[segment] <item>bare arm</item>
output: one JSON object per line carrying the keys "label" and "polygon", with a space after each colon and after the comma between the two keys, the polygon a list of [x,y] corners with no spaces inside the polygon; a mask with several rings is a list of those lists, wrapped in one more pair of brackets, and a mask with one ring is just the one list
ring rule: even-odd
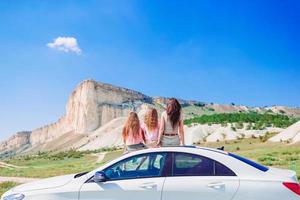
{"label": "bare arm", "polygon": [[146,144],[146,138],[144,129],[141,128],[141,132],[143,141],[143,144]]}
{"label": "bare arm", "polygon": [[182,118],[179,122],[179,134],[181,142],[181,145],[185,146],[183,145],[185,145],[184,132],[184,124]]}
{"label": "bare arm", "polygon": [[125,126],[122,130],[122,139],[125,146],[126,146],[126,142],[125,133]]}
{"label": "bare arm", "polygon": [[160,124],[159,133],[158,137],[157,146],[159,145],[162,137],[162,135],[164,131],[165,127],[165,122],[163,114],[161,117]]}

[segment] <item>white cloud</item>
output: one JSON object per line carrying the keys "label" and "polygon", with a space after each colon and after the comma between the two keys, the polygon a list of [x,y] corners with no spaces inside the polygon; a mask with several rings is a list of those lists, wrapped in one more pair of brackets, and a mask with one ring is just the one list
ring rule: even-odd
{"label": "white cloud", "polygon": [[54,49],[61,51],[68,52],[72,52],[78,54],[78,55],[81,54],[82,50],[79,47],[78,42],[77,44],[77,39],[73,37],[57,37],[57,38],[53,40],[53,42],[47,44],[48,47]]}

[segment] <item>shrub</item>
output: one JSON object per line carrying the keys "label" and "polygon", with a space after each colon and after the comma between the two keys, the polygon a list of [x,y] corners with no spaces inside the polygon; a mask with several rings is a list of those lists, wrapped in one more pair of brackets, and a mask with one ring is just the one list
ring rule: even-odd
{"label": "shrub", "polygon": [[236,128],[239,129],[243,129],[244,127],[243,122],[239,122],[236,124]]}
{"label": "shrub", "polygon": [[279,113],[284,114],[285,114],[285,111],[283,110],[279,110]]}
{"label": "shrub", "polygon": [[246,125],[246,130],[251,130],[252,128],[252,123],[248,123],[247,127]]}
{"label": "shrub", "polygon": [[265,135],[261,136],[263,135],[259,136],[260,141],[262,142],[266,142],[268,139],[277,134],[276,132],[266,132]]}
{"label": "shrub", "polygon": [[288,161],[295,161],[299,160],[298,156],[290,156],[285,159]]}
{"label": "shrub", "polygon": [[[266,127],[272,126],[274,127],[285,128],[296,122],[299,119],[280,114],[264,113],[263,114],[255,112],[250,112],[248,113],[219,113],[208,115],[204,115],[191,118],[184,121],[186,125],[194,123],[199,124],[206,124],[210,123],[215,124],[220,124],[237,123],[237,126],[243,127],[243,123],[248,123],[247,129],[257,129],[255,130],[263,129]],[[211,109],[213,108],[209,108],[207,109]],[[238,128],[240,127],[235,127]]]}
{"label": "shrub", "polygon": [[259,156],[258,161],[263,162],[277,161],[279,160],[275,157],[270,156],[266,156],[264,157],[260,157]]}
{"label": "shrub", "polygon": [[208,111],[214,112],[216,110],[213,108],[208,108]]}
{"label": "shrub", "polygon": [[205,107],[206,104],[201,102],[197,102],[199,103],[194,104],[195,106],[200,107]]}

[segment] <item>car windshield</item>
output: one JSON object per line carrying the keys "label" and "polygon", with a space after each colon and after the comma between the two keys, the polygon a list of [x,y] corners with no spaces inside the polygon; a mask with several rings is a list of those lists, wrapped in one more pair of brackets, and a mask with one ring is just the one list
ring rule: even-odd
{"label": "car windshield", "polygon": [[125,179],[152,177],[160,176],[161,173],[164,165],[166,154],[167,153],[151,153],[149,154],[137,155],[121,161],[104,170],[104,172],[109,180]]}

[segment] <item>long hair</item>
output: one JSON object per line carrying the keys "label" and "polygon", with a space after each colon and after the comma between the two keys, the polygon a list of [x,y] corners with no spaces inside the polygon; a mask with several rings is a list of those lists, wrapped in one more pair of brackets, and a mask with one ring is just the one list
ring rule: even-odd
{"label": "long hair", "polygon": [[138,136],[140,131],[140,124],[139,119],[137,113],[133,112],[130,112],[126,122],[123,128],[122,135],[124,140],[126,140],[128,138],[130,130],[132,133],[134,138]]}
{"label": "long hair", "polygon": [[171,122],[171,124],[173,128],[174,129],[177,125],[179,123],[181,112],[181,106],[177,99],[173,98],[169,99],[169,100],[167,104],[167,108],[166,111],[169,118]]}
{"label": "long hair", "polygon": [[156,109],[152,108],[150,108],[147,112],[144,118],[144,121],[145,125],[149,131],[152,131],[156,129],[158,125],[158,114]]}

